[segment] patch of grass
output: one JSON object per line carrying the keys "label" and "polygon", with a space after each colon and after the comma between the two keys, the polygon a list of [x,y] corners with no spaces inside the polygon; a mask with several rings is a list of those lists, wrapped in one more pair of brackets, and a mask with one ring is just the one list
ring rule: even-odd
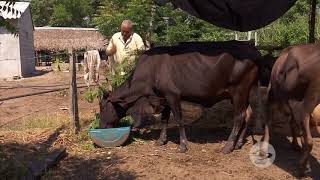
{"label": "patch of grass", "polygon": [[[46,129],[50,128],[51,129],[65,125],[68,127],[70,126],[70,121],[69,112],[67,115],[64,111],[64,113],[55,113],[38,116],[31,116],[20,119],[22,120],[15,121],[4,126],[0,128],[0,130],[23,131],[33,129]],[[79,115],[81,128],[86,129],[91,122],[93,121],[92,116],[93,113],[87,113],[89,112],[81,113],[80,111]]]}
{"label": "patch of grass", "polygon": [[57,92],[57,96],[61,97],[65,97],[68,96],[68,90],[66,89],[62,89],[64,90],[61,90]]}
{"label": "patch of grass", "polygon": [[89,151],[94,149],[95,148],[88,134],[88,131],[86,130],[82,130],[82,132],[81,130],[77,136],[76,134],[76,143],[78,143],[79,144],[81,149],[85,150],[89,150]]}
{"label": "patch of grass", "polygon": [[92,103],[95,101],[93,100],[99,96],[98,94],[98,91],[94,90],[93,90],[90,88],[86,90],[85,91],[83,95],[84,98],[87,102]]}
{"label": "patch of grass", "polygon": [[21,121],[17,122],[11,123],[2,128],[3,129],[17,131],[22,131],[30,129],[35,129],[37,128],[42,129],[60,127],[58,126],[64,125],[69,123],[69,117],[65,115],[59,114],[58,113],[54,115],[52,113],[50,116],[50,114],[43,116],[37,117],[33,117],[23,118]]}

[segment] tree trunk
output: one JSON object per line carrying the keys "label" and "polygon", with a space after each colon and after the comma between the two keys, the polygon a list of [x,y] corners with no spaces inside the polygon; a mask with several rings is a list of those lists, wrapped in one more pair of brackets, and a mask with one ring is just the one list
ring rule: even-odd
{"label": "tree trunk", "polygon": [[150,16],[149,27],[147,35],[147,36],[146,40],[147,38],[146,45],[149,47],[147,48],[151,48],[151,43],[152,45],[151,38],[153,30],[154,17],[155,17],[156,10],[156,6],[152,1],[151,7],[151,11],[149,12],[151,12]]}
{"label": "tree trunk", "polygon": [[310,0],[310,7],[309,24],[309,43],[314,43],[315,41],[315,31],[316,15],[316,2],[318,1],[314,0]]}
{"label": "tree trunk", "polygon": [[70,115],[72,128],[75,134],[76,134],[79,132],[80,128],[79,120],[78,107],[77,90],[76,75],[76,64],[74,58],[72,49],[68,49],[69,58],[70,68],[70,91],[69,95],[70,99]]}

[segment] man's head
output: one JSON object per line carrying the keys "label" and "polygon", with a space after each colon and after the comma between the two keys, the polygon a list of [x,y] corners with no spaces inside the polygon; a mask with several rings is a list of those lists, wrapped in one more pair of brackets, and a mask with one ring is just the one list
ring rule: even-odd
{"label": "man's head", "polygon": [[124,40],[127,41],[130,37],[132,35],[133,29],[133,25],[132,21],[128,20],[124,20],[121,25],[121,33]]}

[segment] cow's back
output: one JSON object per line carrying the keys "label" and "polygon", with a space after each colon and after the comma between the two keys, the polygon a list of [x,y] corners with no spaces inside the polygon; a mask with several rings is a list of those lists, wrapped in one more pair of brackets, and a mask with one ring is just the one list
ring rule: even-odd
{"label": "cow's back", "polygon": [[319,74],[320,64],[320,48],[319,44],[309,44],[303,45],[295,46],[285,50],[277,60],[272,70],[271,79],[271,86],[274,91],[280,92],[279,94],[286,94],[289,96],[297,96],[297,98],[303,98],[304,92],[310,84],[320,85],[320,78]]}
{"label": "cow's back", "polygon": [[255,61],[260,57],[260,53],[253,46],[240,43],[242,45],[237,45],[237,42],[228,42],[227,44],[205,43],[187,43],[176,46],[168,47],[159,47],[149,50],[141,56],[132,79],[132,83],[150,82],[153,89],[157,89],[160,91],[174,91],[179,94],[188,101],[199,103],[208,101],[208,97],[214,98],[217,101],[228,97],[228,89],[231,84],[236,85],[241,80],[243,75],[249,72],[255,65]]}

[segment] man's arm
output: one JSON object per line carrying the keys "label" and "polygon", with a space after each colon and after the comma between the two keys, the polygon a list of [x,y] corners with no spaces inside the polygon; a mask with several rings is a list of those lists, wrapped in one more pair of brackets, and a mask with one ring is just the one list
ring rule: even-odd
{"label": "man's arm", "polygon": [[113,38],[112,37],[107,47],[106,52],[107,56],[110,56],[116,53],[116,46],[113,42]]}

